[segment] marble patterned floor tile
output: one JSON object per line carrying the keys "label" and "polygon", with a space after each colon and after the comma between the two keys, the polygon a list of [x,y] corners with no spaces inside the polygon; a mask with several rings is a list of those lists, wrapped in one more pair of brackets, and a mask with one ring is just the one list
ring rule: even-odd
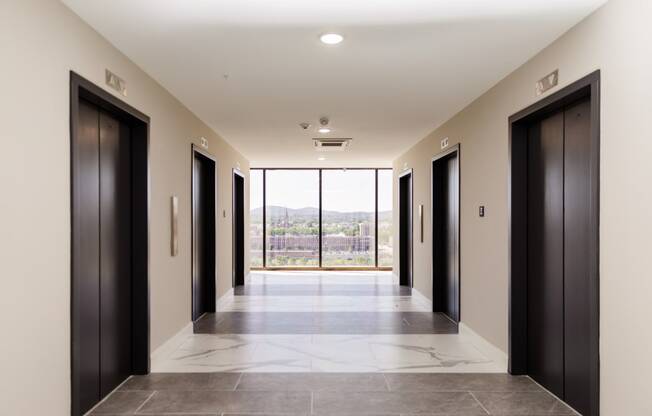
{"label": "marble patterned floor tile", "polygon": [[312,335],[280,334],[268,335],[258,334],[235,335],[231,334],[219,335],[202,334],[190,336],[181,346],[164,357],[159,357],[151,363],[154,372],[198,372],[221,371],[264,372],[277,371],[300,372],[447,372],[473,373],[478,372],[505,372],[498,365],[485,357],[474,347],[456,335],[374,334],[369,335],[319,334]]}
{"label": "marble patterned floor tile", "polygon": [[470,364],[485,364],[491,362],[469,343],[459,342],[452,345],[430,343],[430,345],[421,345],[404,341],[393,342],[371,341],[370,348],[372,353],[378,362],[392,365],[427,364],[440,366],[443,368],[452,368]]}

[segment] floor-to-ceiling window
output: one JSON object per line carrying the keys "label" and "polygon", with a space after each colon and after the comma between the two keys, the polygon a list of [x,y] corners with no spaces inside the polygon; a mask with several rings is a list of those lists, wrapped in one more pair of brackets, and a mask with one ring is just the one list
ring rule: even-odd
{"label": "floor-to-ceiling window", "polygon": [[375,267],[392,267],[392,173],[391,169],[251,169],[250,191],[251,219],[251,267],[285,268],[312,267],[336,268]]}
{"label": "floor-to-ceiling window", "polygon": [[263,195],[263,170],[251,170],[249,183],[250,195],[250,258],[251,267],[263,267],[263,234],[264,230],[263,223],[263,212],[264,208]]}
{"label": "floor-to-ceiling window", "polygon": [[322,266],[326,267],[347,266],[375,266],[375,170],[368,170],[322,170]]}
{"label": "floor-to-ceiling window", "polygon": [[319,267],[319,170],[266,170],[265,175],[266,239],[266,267],[298,267],[302,266]]}
{"label": "floor-to-ceiling window", "polygon": [[378,264],[379,267],[391,267],[393,264],[393,244],[392,211],[393,201],[392,197],[393,185],[393,174],[392,170],[378,170],[378,234],[377,238]]}

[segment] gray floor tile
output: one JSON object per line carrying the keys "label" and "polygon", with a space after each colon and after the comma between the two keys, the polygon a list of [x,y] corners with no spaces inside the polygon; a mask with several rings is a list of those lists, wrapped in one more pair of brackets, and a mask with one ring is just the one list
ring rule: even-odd
{"label": "gray floor tile", "polygon": [[533,415],[572,415],[575,413],[562,402],[558,400],[548,393],[543,392],[478,392],[473,394],[492,415],[508,416]]}
{"label": "gray floor tile", "polygon": [[384,413],[396,413],[401,414],[418,413],[465,415],[486,415],[486,413],[470,393],[460,392],[366,392],[352,393],[330,392],[315,392],[313,402],[313,412],[317,415],[352,414],[366,415]]}
{"label": "gray floor tile", "polygon": [[237,390],[262,391],[345,391],[349,392],[360,391],[387,391],[387,384],[383,375],[378,373],[245,373],[238,385]]}
{"label": "gray floor tile", "polygon": [[267,284],[263,285],[252,285],[236,286],[234,289],[234,296],[407,296],[411,295],[411,288],[405,286],[391,285],[361,284],[330,284],[326,285],[314,284]]}
{"label": "gray floor tile", "polygon": [[505,391],[542,391],[542,389],[528,377],[520,376],[513,376],[506,374],[469,374],[435,373],[424,374],[414,373],[407,373],[401,374],[389,373],[385,375],[391,390],[400,391],[494,391],[498,392]]}
{"label": "gray floor tile", "polygon": [[132,414],[144,403],[149,399],[153,392],[140,391],[138,392],[113,392],[110,396],[91,412],[92,415],[107,414],[115,415],[126,414]]}
{"label": "gray floor tile", "polygon": [[287,413],[298,414],[310,412],[311,398],[311,393],[305,392],[245,392],[239,391],[235,392],[219,391],[189,391],[185,392],[171,391],[157,391],[139,412],[144,414],[155,413],[191,413],[202,412],[235,413],[260,413],[264,412],[275,413]]}
{"label": "gray floor tile", "polygon": [[457,325],[440,313],[420,312],[219,312],[205,315],[194,323],[194,332],[198,334],[454,334],[458,332]]}
{"label": "gray floor tile", "polygon": [[120,391],[146,390],[150,391],[159,390],[175,390],[182,391],[205,390],[233,390],[241,374],[233,373],[152,373],[152,374],[141,376],[133,376],[125,383],[120,387]]}

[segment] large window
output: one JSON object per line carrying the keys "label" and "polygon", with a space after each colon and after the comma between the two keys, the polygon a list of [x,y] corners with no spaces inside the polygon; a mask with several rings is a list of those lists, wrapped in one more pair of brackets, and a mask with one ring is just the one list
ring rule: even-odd
{"label": "large window", "polygon": [[265,170],[266,180],[266,266],[277,267],[309,266],[314,267],[319,265],[319,171],[313,170]]}
{"label": "large window", "polygon": [[393,185],[393,172],[390,170],[378,170],[378,235],[377,239],[378,243],[377,247],[378,251],[378,267],[391,267],[393,264],[393,244],[392,211],[393,201],[392,197]]}
{"label": "large window", "polygon": [[251,227],[251,266],[256,267],[392,267],[392,171],[388,169],[252,169],[250,183]]}
{"label": "large window", "polygon": [[322,265],[327,267],[338,266],[375,266],[375,170],[323,170],[322,178]]}
{"label": "large window", "polygon": [[250,235],[250,262],[252,267],[263,267],[263,234],[264,230],[263,223],[263,211],[264,207],[263,200],[263,170],[250,170]]}

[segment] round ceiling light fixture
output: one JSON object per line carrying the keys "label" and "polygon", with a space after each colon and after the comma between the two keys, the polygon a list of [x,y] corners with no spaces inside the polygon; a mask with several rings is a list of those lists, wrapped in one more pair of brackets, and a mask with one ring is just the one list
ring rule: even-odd
{"label": "round ceiling light fixture", "polygon": [[325,33],[320,36],[320,41],[325,44],[328,45],[336,45],[342,42],[344,38],[342,35],[335,33]]}
{"label": "round ceiling light fixture", "polygon": [[325,161],[326,159],[326,158],[322,156],[317,158],[319,159],[317,160],[321,161]]}
{"label": "round ceiling light fixture", "polygon": [[318,129],[318,132],[322,134],[327,134],[331,132],[332,131],[331,128],[327,127],[322,127]]}

